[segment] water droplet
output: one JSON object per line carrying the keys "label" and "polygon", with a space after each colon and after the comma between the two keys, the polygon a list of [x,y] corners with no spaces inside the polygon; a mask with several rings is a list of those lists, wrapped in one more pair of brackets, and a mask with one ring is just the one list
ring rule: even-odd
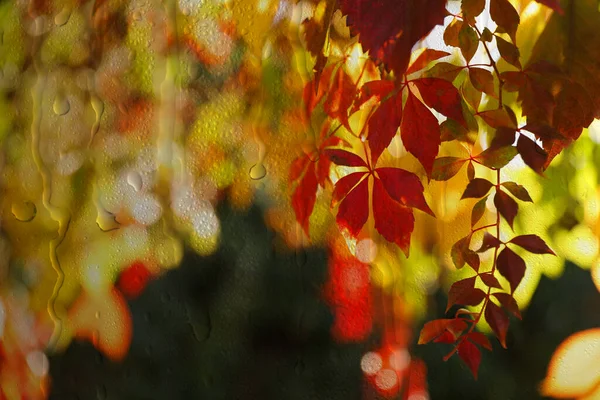
{"label": "water droplet", "polygon": [[57,115],[61,116],[67,114],[70,110],[70,104],[67,98],[64,94],[63,94],[58,93],[54,101],[53,108],[54,113]]}
{"label": "water droplet", "polygon": [[143,17],[142,14],[142,12],[138,10],[137,10],[133,12],[133,19],[136,21],[141,21]]}
{"label": "water droplet", "polygon": [[60,13],[55,16],[55,20],[54,21],[56,26],[62,26],[66,24],[69,20],[71,13],[71,9],[67,7],[64,7]]}
{"label": "water droplet", "polygon": [[27,201],[22,202],[14,202],[12,205],[12,210],[11,210],[13,214],[16,219],[22,222],[28,222],[34,219],[37,213],[37,209],[34,203]]}
{"label": "water droplet", "polygon": [[136,171],[131,171],[130,170],[127,176],[127,181],[129,185],[137,191],[140,191],[142,187],[142,179],[140,174]]}
{"label": "water droplet", "polygon": [[119,228],[119,224],[116,220],[115,216],[111,213],[107,211],[102,208],[98,207],[97,210],[98,214],[97,215],[96,222],[100,229],[105,232],[108,232]]}
{"label": "water droplet", "polygon": [[255,180],[259,180],[265,177],[267,172],[265,167],[262,163],[258,163],[251,167],[250,171],[250,175],[251,179]]}

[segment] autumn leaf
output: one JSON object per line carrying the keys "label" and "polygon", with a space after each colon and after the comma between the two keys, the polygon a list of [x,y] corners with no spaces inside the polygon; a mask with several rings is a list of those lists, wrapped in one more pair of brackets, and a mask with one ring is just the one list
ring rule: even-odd
{"label": "autumn leaf", "polygon": [[518,69],[522,69],[520,61],[520,53],[518,48],[514,44],[509,42],[498,36],[496,36],[496,41],[499,53],[500,53],[501,57],[505,60],[510,64],[518,68]]}
{"label": "autumn leaf", "polygon": [[477,251],[478,253],[487,251],[488,249],[499,247],[502,243],[499,239],[492,235],[485,231],[481,246],[480,247]]}
{"label": "autumn leaf", "polygon": [[472,210],[471,219],[471,227],[474,227],[478,221],[482,218],[485,212],[486,204],[488,197],[488,195],[477,202],[474,206]]}
{"label": "autumn leaf", "polygon": [[433,165],[431,179],[438,181],[447,181],[458,173],[464,164],[468,160],[455,157],[440,157],[435,160]]}
{"label": "autumn leaf", "polygon": [[423,166],[429,177],[431,176],[434,161],[438,153],[441,141],[440,136],[440,129],[437,119],[425,105],[409,90],[401,125],[401,135],[404,146],[410,153],[416,157]]}
{"label": "autumn leaf", "polygon": [[425,77],[438,78],[444,79],[450,82],[454,81],[462,69],[462,67],[458,66],[445,62],[438,62],[428,70],[424,74]]}
{"label": "autumn leaf", "polygon": [[515,141],[516,134],[516,130],[511,128],[504,127],[500,127],[496,129],[495,134],[490,144],[490,148],[500,148],[510,146],[512,146]]}
{"label": "autumn leaf", "polygon": [[304,101],[306,117],[309,119],[314,109],[321,101],[329,89],[331,79],[331,75],[335,66],[334,63],[325,68],[320,75],[306,84],[303,91],[303,101]]}
{"label": "autumn leaf", "polygon": [[494,204],[499,212],[504,218],[508,223],[511,228],[513,228],[514,219],[518,211],[518,204],[507,194],[501,190],[497,190],[494,199]]}
{"label": "autumn leaf", "polygon": [[412,208],[416,208],[432,216],[435,216],[430,208],[427,204],[423,194],[424,188],[420,180],[415,174],[399,168],[387,168],[386,167],[376,169],[377,175],[382,182],[385,188],[391,197],[404,205]]}
{"label": "autumn leaf", "polygon": [[564,15],[564,11],[561,6],[559,0],[535,0],[538,2],[547,6],[551,8],[555,11],[560,15]]}
{"label": "autumn leaf", "polygon": [[490,127],[495,128],[499,128],[504,127],[516,129],[517,127],[507,111],[504,109],[494,109],[480,112],[477,115],[481,117]]}
{"label": "autumn leaf", "polygon": [[537,173],[543,176],[543,171],[547,165],[548,153],[534,142],[530,139],[523,135],[520,135],[517,144],[517,149],[526,165],[527,165]]}
{"label": "autumn leaf", "polygon": [[486,322],[488,323],[499,340],[501,345],[505,348],[507,348],[506,343],[506,337],[508,329],[509,323],[508,317],[502,309],[497,305],[491,301],[488,301],[484,314]]}
{"label": "autumn leaf", "polygon": [[539,254],[547,254],[556,255],[540,237],[536,235],[532,234],[528,234],[515,237],[508,242],[518,245],[523,248],[532,253]]}
{"label": "autumn leaf", "polygon": [[446,13],[446,0],[383,0],[375,2],[366,0],[340,0],[339,4],[343,14],[347,15],[347,23],[354,35],[358,35],[358,39],[365,50],[369,52],[372,58],[384,64],[400,77],[406,71],[414,44],[427,35],[437,24],[442,24]]}
{"label": "autumn leaf", "polygon": [[347,74],[342,67],[339,67],[335,76],[327,98],[324,104],[325,112],[332,118],[339,120],[347,130],[352,131],[349,125],[347,111],[354,99],[355,93],[355,86],[351,78]]}
{"label": "autumn leaf", "polygon": [[454,318],[456,319],[439,319],[427,322],[421,330],[418,342],[418,344],[425,344],[431,341],[444,333],[444,332],[449,331],[455,335],[463,331],[467,328],[467,323],[461,319]]}
{"label": "autumn leaf", "polygon": [[458,34],[459,47],[463,56],[468,63],[474,56],[478,48],[479,43],[479,39],[475,30],[470,26],[466,24],[463,24]]}
{"label": "autumn leaf", "polygon": [[292,206],[294,210],[297,222],[299,222],[307,236],[309,235],[309,219],[314,207],[318,185],[315,169],[315,164],[309,160],[304,174],[297,185],[292,195]]}
{"label": "autumn leaf", "polygon": [[476,278],[475,276],[473,277],[464,279],[453,283],[448,294],[448,301],[446,309],[446,313],[454,304],[469,305],[474,306],[481,303],[485,297],[485,293],[480,289],[474,287]]}
{"label": "autumn leaf", "polygon": [[478,371],[481,360],[481,353],[478,347],[469,341],[463,340],[458,347],[458,355],[469,368],[473,374],[474,378],[477,379],[478,375]]}
{"label": "autumn leaf", "polygon": [[463,21],[455,18],[446,28],[444,32],[443,37],[444,42],[447,46],[458,47],[460,46],[459,39],[459,34],[462,29],[463,25]]}
{"label": "autumn leaf", "polygon": [[321,73],[321,69],[326,63],[326,58],[323,51],[326,43],[331,22],[335,9],[336,0],[327,0],[325,10],[320,20],[313,18],[304,20],[302,24],[304,27],[304,33],[307,47],[306,48],[311,54],[317,58],[315,66],[315,75],[318,79]]}
{"label": "autumn leaf", "polygon": [[519,319],[522,319],[518,305],[516,301],[512,295],[505,293],[498,292],[492,294],[500,303],[503,307]]}
{"label": "autumn leaf", "polygon": [[476,344],[478,344],[484,348],[491,351],[492,350],[492,346],[488,338],[483,334],[479,332],[472,332],[467,335],[467,339],[471,341]]}
{"label": "autumn leaf", "polygon": [[502,287],[500,283],[495,276],[491,273],[484,273],[479,275],[479,276],[485,285],[492,288],[502,289]]}
{"label": "autumn leaf", "polygon": [[498,256],[497,261],[497,266],[499,273],[508,280],[511,288],[511,294],[515,290],[520,283],[525,273],[526,267],[524,260],[508,247],[505,247]]}
{"label": "autumn leaf", "polygon": [[464,20],[470,25],[474,25],[475,21],[475,17],[479,16],[483,11],[485,7],[485,0],[462,0],[461,5],[461,9],[463,16]]}
{"label": "autumn leaf", "polygon": [[402,118],[402,99],[401,95],[396,95],[381,103],[370,118],[368,124],[369,129],[368,138],[369,147],[371,151],[372,161],[375,165],[383,151],[387,148],[394,137],[400,125]]}
{"label": "autumn leaf", "polygon": [[348,151],[341,149],[331,148],[327,148],[323,150],[323,155],[327,156],[334,164],[342,166],[359,167],[367,167],[366,162],[362,158],[355,154]]}
{"label": "autumn leaf", "polygon": [[461,99],[458,90],[449,82],[443,79],[435,78],[422,78],[412,81],[417,87],[426,105],[434,109],[444,115],[460,123],[463,127],[467,128],[466,122],[464,118],[461,106]]}
{"label": "autumn leaf", "polygon": [[486,179],[480,178],[475,178],[469,182],[461,198],[461,199],[470,198],[480,198],[486,195],[489,191],[494,185]]}
{"label": "autumn leaf", "polygon": [[471,235],[469,235],[459,240],[452,246],[451,253],[451,257],[456,267],[456,268],[460,269],[464,266],[465,262],[465,253],[470,243]]}
{"label": "autumn leaf", "polygon": [[526,188],[514,182],[503,182],[501,185],[507,189],[510,193],[518,199],[522,201],[531,202],[533,202]]}
{"label": "autumn leaf", "polygon": [[362,105],[371,99],[375,98],[380,101],[387,97],[395,88],[394,82],[390,80],[375,80],[367,82],[361,86],[358,96],[354,103],[353,107],[353,111],[357,111]]}
{"label": "autumn leaf", "polygon": [[471,67],[473,68],[469,68],[469,78],[473,85],[476,89],[482,92],[490,95],[495,98],[497,98],[496,88],[494,82],[494,78],[492,74],[489,70],[481,68]]}
{"label": "autumn leaf", "polygon": [[[336,183],[334,191],[334,198],[343,198],[340,202],[336,219],[337,223],[341,229],[347,231],[351,236],[356,237],[366,222],[369,216],[369,192],[368,179],[359,180],[368,174],[360,171],[343,177]],[[344,191],[349,187],[348,191]],[[336,194],[336,189],[339,194]]]}
{"label": "autumn leaf", "polygon": [[492,19],[498,26],[498,31],[507,33],[511,38],[512,42],[516,44],[516,34],[520,19],[519,15],[509,0],[491,0],[490,5],[490,15]]}
{"label": "autumn leaf", "polygon": [[503,147],[492,147],[487,149],[475,157],[478,160],[484,165],[490,168],[500,169],[508,164],[518,153],[517,149],[512,146],[507,146]]}
{"label": "autumn leaf", "polygon": [[405,75],[409,75],[425,68],[430,63],[439,59],[450,55],[450,53],[443,51],[432,49],[427,47],[408,68]]}

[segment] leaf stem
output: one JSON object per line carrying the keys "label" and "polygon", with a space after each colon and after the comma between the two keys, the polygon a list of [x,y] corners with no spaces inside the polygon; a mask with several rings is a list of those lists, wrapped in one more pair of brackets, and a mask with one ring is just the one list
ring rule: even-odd
{"label": "leaf stem", "polygon": [[498,78],[499,82],[499,94],[498,92],[499,100],[499,105],[498,109],[503,109],[503,99],[502,101],[503,94],[502,92],[504,83],[500,76],[500,73],[495,61],[491,54],[491,53],[486,43],[482,38],[482,34],[477,26],[473,26],[478,35],[483,46],[490,60],[491,65],[493,68]]}

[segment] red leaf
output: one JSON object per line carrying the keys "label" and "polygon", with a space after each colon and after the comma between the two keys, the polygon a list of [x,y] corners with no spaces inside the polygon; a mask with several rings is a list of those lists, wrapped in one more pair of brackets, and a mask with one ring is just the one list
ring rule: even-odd
{"label": "red leaf", "polygon": [[452,64],[445,62],[438,62],[423,75],[426,77],[439,78],[444,79],[450,82],[454,81],[462,69],[462,67]]}
{"label": "red leaf", "polygon": [[511,128],[501,127],[496,129],[495,135],[490,144],[490,149],[495,148],[500,148],[510,146],[512,146],[515,141],[516,134],[516,130]]}
{"label": "red leaf", "polygon": [[462,111],[461,102],[461,97],[457,89],[449,82],[443,79],[437,78],[422,78],[412,81],[417,87],[425,103],[432,108],[444,115],[458,122],[467,129],[467,127]]}
{"label": "red leaf", "polygon": [[457,241],[453,246],[451,250],[451,256],[456,267],[459,269],[463,267],[465,263],[465,258],[464,254],[468,247],[470,243],[471,235],[469,235]]}
{"label": "red leaf", "polygon": [[401,126],[401,135],[403,143],[406,149],[418,159],[425,169],[428,176],[431,176],[434,161],[439,151],[440,139],[440,129],[436,118],[427,107],[420,102],[413,93],[409,90],[408,98],[406,103]]}
{"label": "red leaf", "polygon": [[481,247],[477,250],[478,254],[480,252],[484,252],[492,248],[494,248],[499,247],[502,243],[499,239],[485,231]]}
{"label": "red leaf", "polygon": [[375,178],[373,192],[373,212],[376,230],[387,240],[397,244],[408,258],[409,253],[411,234],[414,228],[414,218],[412,210],[395,201],[387,192],[381,180]]}
{"label": "red leaf", "polygon": [[486,179],[480,178],[475,178],[469,182],[461,198],[461,199],[470,198],[480,198],[486,195],[489,191],[494,185]]}
{"label": "red leaf", "polygon": [[475,30],[467,24],[463,24],[458,34],[459,47],[463,56],[468,63],[473,57],[478,49],[479,43],[479,39],[477,34]]}
{"label": "red leaf", "polygon": [[456,338],[460,332],[467,328],[467,323],[461,319],[458,319],[439,319],[427,322],[421,330],[418,342],[418,344],[425,344],[440,336],[447,331],[451,333]]}
{"label": "red leaf", "polygon": [[425,68],[431,62],[450,55],[450,53],[429,48],[426,48],[418,57],[409,67],[406,72],[406,75],[409,75]]}
{"label": "red leaf", "polygon": [[479,255],[475,252],[469,249],[466,249],[463,254],[463,256],[466,262],[475,272],[479,272],[480,260]]}
{"label": "red leaf", "polygon": [[497,298],[501,305],[519,319],[522,319],[518,305],[514,297],[506,293],[494,293],[493,296]]}
{"label": "red leaf", "polygon": [[431,179],[438,181],[447,181],[458,173],[464,164],[468,160],[455,157],[440,157],[435,160],[433,166]]}
{"label": "red leaf", "polygon": [[520,135],[517,144],[517,149],[523,160],[529,167],[539,174],[543,176],[543,172],[546,166],[548,158],[548,153],[544,149],[540,147],[534,142],[530,139],[523,135]]}
{"label": "red leaf", "polygon": [[292,206],[294,210],[297,222],[299,222],[307,236],[309,236],[309,218],[312,213],[316,199],[316,193],[318,186],[317,178],[315,172],[315,166],[313,162],[309,162],[308,167],[304,175],[295,189],[292,195]]}
{"label": "red leaf", "polygon": [[526,188],[521,185],[517,184],[514,182],[503,182],[501,185],[505,187],[511,194],[517,198],[522,201],[533,202]]}
{"label": "red leaf", "polygon": [[522,68],[519,58],[520,58],[520,53],[518,48],[514,44],[507,41],[498,36],[496,36],[497,47],[502,58],[512,65],[520,69]]}
{"label": "red leaf", "polygon": [[490,127],[495,128],[506,127],[516,129],[517,127],[505,109],[495,109],[481,112],[478,114]]}
{"label": "red leaf", "polygon": [[488,199],[488,195],[477,202],[474,206],[472,210],[471,219],[471,227],[474,227],[477,222],[481,219],[485,212],[487,199]]}
{"label": "red leaf", "polygon": [[299,157],[294,160],[291,165],[290,168],[289,180],[292,182],[296,181],[301,175],[310,160],[306,155]]}
{"label": "red leaf", "polygon": [[559,14],[562,15],[564,14],[564,11],[561,6],[559,0],[535,0],[538,2],[547,6],[551,8]]}
{"label": "red leaf", "polygon": [[508,247],[505,247],[500,253],[496,261],[497,263],[497,268],[501,275],[507,279],[511,288],[511,293],[513,293],[520,283],[525,273],[526,266],[523,259]]}
{"label": "red leaf", "polygon": [[367,82],[361,86],[360,91],[358,97],[354,103],[353,109],[356,111],[366,102],[375,96],[379,100],[381,100],[388,96],[395,88],[394,82],[390,80],[376,80]]}
{"label": "red leaf", "polygon": [[465,363],[469,368],[473,374],[474,378],[477,379],[478,375],[478,371],[481,360],[481,353],[477,346],[470,342],[466,340],[462,341],[458,347],[458,355]]}
{"label": "red leaf", "polygon": [[490,168],[494,168],[498,169],[503,167],[507,165],[518,153],[517,149],[512,146],[506,146],[497,148],[495,147],[487,149],[475,157],[477,159],[484,165]]}
{"label": "red leaf", "polygon": [[336,220],[341,230],[347,231],[351,236],[356,237],[368,219],[369,213],[369,202],[368,179],[363,179],[358,185],[351,189],[344,199],[341,202],[338,209]]}
{"label": "red leaf", "polygon": [[363,177],[367,176],[367,172],[356,172],[347,175],[339,179],[336,183],[333,191],[332,198],[332,202],[331,207],[335,207],[339,202],[345,198],[350,191],[356,187]]}
{"label": "red leaf", "polygon": [[327,148],[323,150],[323,154],[329,158],[334,164],[342,166],[359,167],[367,167],[366,162],[362,158],[355,154],[345,150],[333,148]]}
{"label": "red leaf", "polygon": [[463,17],[470,25],[474,25],[475,21],[475,17],[479,16],[483,11],[485,7],[485,0],[462,0],[461,7]]}
{"label": "red leaf", "polygon": [[324,69],[318,80],[313,79],[304,87],[303,98],[307,117],[309,118],[314,109],[324,96],[329,88],[331,77],[335,64],[333,64]]}
{"label": "red leaf", "polygon": [[468,339],[476,344],[478,344],[483,347],[490,351],[492,350],[492,346],[488,338],[483,334],[479,332],[472,332],[467,335]]}
{"label": "red leaf", "polygon": [[519,14],[508,0],[491,0],[490,9],[490,14],[492,19],[498,26],[498,31],[505,32],[510,36],[513,43],[516,43],[516,33],[520,20]]}
{"label": "red leaf", "polygon": [[414,44],[426,36],[437,24],[442,24],[447,12],[445,8],[446,0],[381,0],[376,2],[365,0],[340,0],[339,4],[343,14],[347,15],[347,23],[354,35],[358,35],[363,48],[376,60],[384,63],[395,72],[397,76],[402,76],[406,70]]}
{"label": "red leaf", "polygon": [[456,338],[454,334],[448,331],[446,331],[441,335],[432,341],[435,343],[441,343],[450,344],[455,343],[457,338]]}
{"label": "red leaf", "polygon": [[370,118],[368,124],[369,129],[368,140],[374,166],[381,154],[389,145],[391,141],[395,136],[402,119],[402,99],[400,95],[396,95],[381,103]]}
{"label": "red leaf", "polygon": [[378,168],[376,171],[388,194],[395,200],[409,207],[416,208],[435,217],[431,209],[427,204],[423,194],[424,188],[419,178],[414,174],[405,170],[397,168]]}
{"label": "red leaf", "polygon": [[515,237],[509,242],[517,245],[523,248],[532,253],[539,254],[547,254],[556,255],[543,240],[539,236],[532,234],[528,234]]}
{"label": "red leaf", "polygon": [[500,283],[494,275],[490,273],[484,273],[479,275],[479,276],[486,286],[493,288],[502,289],[502,287]]}
{"label": "red leaf", "polygon": [[469,70],[469,78],[475,88],[480,91],[488,94],[495,98],[499,97],[498,96],[495,90],[494,79],[492,73],[486,69],[480,68],[471,67]]}
{"label": "red leaf", "polygon": [[518,211],[518,204],[507,194],[501,190],[497,190],[494,199],[494,203],[498,211],[506,220],[511,228],[513,228],[514,219]]}
{"label": "red leaf", "polygon": [[474,287],[476,278],[475,276],[470,278],[465,279],[455,282],[451,287],[448,294],[448,300],[446,312],[455,304],[468,305],[474,306],[480,304],[485,297],[485,293],[480,289]]}
{"label": "red leaf", "polygon": [[475,180],[475,171],[474,166],[472,161],[469,161],[469,163],[467,169],[467,176],[469,181],[472,181],[474,178]]}
{"label": "red leaf", "polygon": [[508,316],[505,313],[501,308],[491,301],[488,301],[485,312],[485,319],[492,329],[498,338],[502,346],[506,349],[506,335],[508,330],[509,322]]}
{"label": "red leaf", "polygon": [[347,130],[351,131],[348,120],[348,109],[352,103],[355,93],[355,86],[352,80],[343,69],[342,67],[339,67],[324,105],[325,112],[332,118],[338,119]]}

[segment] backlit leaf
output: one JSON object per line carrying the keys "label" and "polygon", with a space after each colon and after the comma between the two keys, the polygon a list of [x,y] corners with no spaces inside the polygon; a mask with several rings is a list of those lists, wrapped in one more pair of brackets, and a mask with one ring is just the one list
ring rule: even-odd
{"label": "backlit leaf", "polygon": [[529,138],[521,134],[517,142],[517,149],[523,160],[526,164],[536,172],[542,176],[546,165],[548,157],[548,153]]}
{"label": "backlit leaf", "polygon": [[475,17],[479,16],[483,11],[485,7],[485,0],[462,0],[461,4],[461,8],[464,20],[471,25],[474,25],[475,21]]}
{"label": "backlit leaf", "polygon": [[425,344],[429,342],[446,332],[448,328],[454,327],[455,329],[462,327],[463,331],[467,325],[464,321],[455,319],[437,319],[426,323],[421,330],[418,342],[418,344]]}
{"label": "backlit leaf", "polygon": [[495,248],[500,246],[502,242],[499,239],[487,232],[484,232],[484,235],[481,247],[476,251],[479,252],[484,252],[492,248]]}
{"label": "backlit leaf", "polygon": [[506,127],[516,129],[517,127],[508,113],[505,109],[495,109],[491,110],[483,111],[478,114],[490,127],[495,128]]}
{"label": "backlit leaf", "polygon": [[497,190],[494,199],[494,204],[499,212],[505,219],[508,223],[512,229],[514,220],[514,219],[518,211],[518,204],[507,194],[501,190]]}
{"label": "backlit leaf", "polygon": [[[336,221],[341,230],[347,231],[351,236],[356,237],[368,219],[369,213],[369,202],[368,179],[364,179],[360,183],[350,190],[343,200],[340,203],[336,217]],[[335,185],[337,186],[341,180]]]}
{"label": "backlit leaf", "polygon": [[440,136],[440,129],[437,119],[425,105],[409,90],[401,125],[401,135],[404,146],[410,153],[416,157],[423,166],[428,176],[431,176],[434,161],[438,153],[441,141]]}
{"label": "backlit leaf", "polygon": [[476,278],[475,276],[470,278],[464,279],[453,283],[448,294],[448,301],[446,309],[446,313],[454,304],[469,305],[474,306],[480,304],[485,297],[485,293],[480,289],[474,287]]}
{"label": "backlit leaf", "polygon": [[438,62],[432,67],[424,73],[425,77],[439,78],[444,79],[450,82],[454,81],[462,69],[461,67],[445,62]]}
{"label": "backlit leaf", "polygon": [[451,256],[456,268],[460,269],[464,266],[465,262],[464,252],[466,251],[470,243],[471,235],[469,235],[457,241],[452,247],[451,252]]}
{"label": "backlit leaf", "polygon": [[443,37],[444,41],[447,46],[458,47],[460,46],[458,37],[461,30],[463,26],[463,21],[458,19],[454,19],[448,26],[445,30]]}
{"label": "backlit leaf", "polygon": [[457,89],[449,82],[443,79],[437,78],[421,78],[412,82],[417,86],[426,105],[434,109],[444,115],[458,122],[466,128],[466,123],[462,111],[460,100],[460,95]]}
{"label": "backlit leaf", "polygon": [[468,340],[472,341],[473,343],[478,344],[484,348],[491,351],[492,350],[492,346],[488,338],[483,334],[479,332],[472,332],[467,335]]}
{"label": "backlit leaf", "polygon": [[485,319],[499,340],[500,344],[505,348],[507,348],[506,343],[506,337],[509,325],[509,320],[507,315],[501,308],[491,301],[488,301],[484,315],[485,315]]}
{"label": "backlit leaf", "polygon": [[481,360],[481,353],[478,347],[474,344],[467,340],[463,340],[458,347],[458,355],[469,368],[471,371],[476,380],[478,376],[478,371]]}
{"label": "backlit leaf", "polygon": [[485,285],[491,288],[503,289],[500,283],[494,275],[490,273],[484,273],[479,275],[479,276]]}
{"label": "backlit leaf", "polygon": [[402,118],[402,101],[401,96],[396,95],[381,103],[370,118],[368,124],[369,128],[368,141],[372,156],[373,164],[376,164],[381,154],[389,145],[396,134]]}
{"label": "backlit leaf", "polygon": [[520,20],[519,15],[509,0],[491,0],[490,5],[490,14],[492,19],[498,26],[498,31],[507,33],[511,38],[512,42],[516,44],[516,33]]}
{"label": "backlit leaf", "polygon": [[498,256],[497,261],[497,268],[501,275],[507,279],[511,288],[511,292],[512,294],[521,281],[525,273],[526,266],[523,259],[508,247],[505,247]]}
{"label": "backlit leaf", "polygon": [[308,166],[304,175],[299,182],[292,195],[292,206],[294,210],[297,222],[299,222],[307,236],[309,235],[309,218],[312,213],[316,199],[316,195],[318,184],[315,172],[315,164],[309,161]]}
{"label": "backlit leaf", "polygon": [[347,74],[342,67],[339,67],[335,76],[327,98],[324,104],[325,112],[332,118],[334,118],[341,122],[350,132],[351,130],[348,120],[348,115],[347,111],[353,101],[355,93],[355,86],[351,78]]}
{"label": "backlit leaf", "polygon": [[469,68],[469,78],[475,88],[480,91],[488,94],[493,97],[497,98],[496,89],[494,82],[494,78],[492,74],[489,70],[481,68],[471,67],[473,68]]}
{"label": "backlit leaf", "polygon": [[420,179],[414,173],[398,168],[379,168],[375,170],[389,195],[396,201],[404,205],[412,208],[416,208],[430,215],[435,216],[430,208],[427,204],[423,195],[424,189]]}
{"label": "backlit leaf", "polygon": [[433,166],[431,179],[438,181],[447,181],[458,173],[464,164],[468,160],[455,157],[440,157],[435,160]]}
{"label": "backlit leaf", "polygon": [[482,218],[485,212],[487,199],[488,199],[488,195],[477,202],[474,206],[472,210],[471,217],[471,227],[474,227],[477,222]]}
{"label": "backlit leaf", "polygon": [[512,65],[520,69],[522,68],[521,64],[519,59],[520,57],[519,49],[513,44],[509,42],[498,36],[496,36],[496,41],[499,52],[502,58]]}
{"label": "backlit leaf", "polygon": [[536,235],[532,234],[528,234],[515,237],[509,242],[517,245],[523,248],[532,253],[539,254],[549,254],[556,255],[540,237]]}
{"label": "backlit leaf", "polygon": [[333,163],[340,166],[363,167],[367,167],[366,162],[362,158],[355,154],[345,150],[332,148],[327,148],[323,150],[323,154],[329,158]]}
{"label": "backlit leaf", "polygon": [[378,100],[382,100],[386,98],[395,89],[395,85],[393,81],[389,80],[376,80],[367,82],[361,86],[358,97],[354,102],[353,110],[357,110],[365,103],[374,97]]}
{"label": "backlit leaf", "polygon": [[439,59],[450,55],[450,53],[443,51],[433,49],[429,48],[426,48],[409,67],[406,72],[407,76],[423,69],[432,62]]}
{"label": "backlit leaf", "polygon": [[494,185],[489,181],[485,179],[481,178],[476,178],[469,182],[461,198],[461,199],[470,198],[480,198],[485,196]]}
{"label": "backlit leaf", "polygon": [[506,147],[494,148],[489,148],[484,151],[475,157],[478,160],[484,165],[490,168],[500,169],[508,164],[518,153],[517,148],[510,146],[504,146]]}
{"label": "backlit leaf", "polygon": [[502,293],[498,292],[493,294],[503,307],[519,319],[522,319],[518,305],[516,301],[513,296],[507,293]]}
{"label": "backlit leaf", "polygon": [[467,24],[463,24],[460,30],[458,35],[459,47],[463,56],[468,63],[471,60],[475,54],[478,48],[479,43],[479,39],[475,30]]}
{"label": "backlit leaf", "polygon": [[551,8],[555,11],[560,15],[564,15],[564,11],[561,6],[559,0],[535,0],[538,2],[547,6]]}
{"label": "backlit leaf", "polygon": [[531,202],[533,202],[526,188],[514,182],[503,182],[502,185],[503,186],[514,196],[518,199],[522,201]]}

